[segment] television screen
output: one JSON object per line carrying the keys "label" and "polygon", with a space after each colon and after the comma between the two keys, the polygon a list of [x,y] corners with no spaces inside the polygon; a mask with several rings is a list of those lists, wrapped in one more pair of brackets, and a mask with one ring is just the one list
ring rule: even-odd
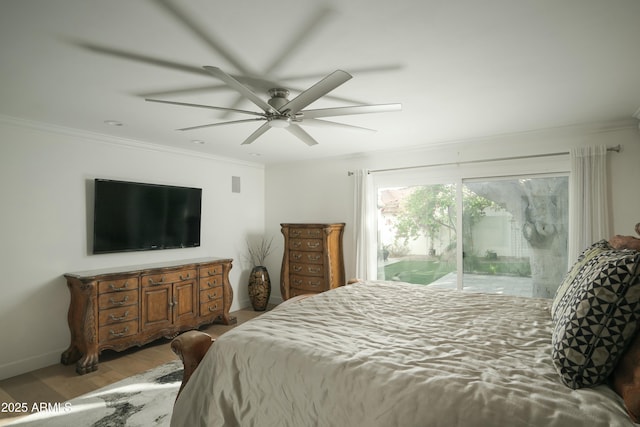
{"label": "television screen", "polygon": [[201,201],[202,189],[99,179],[95,179],[94,205],[93,254],[101,253],[195,247],[200,246],[201,212]]}

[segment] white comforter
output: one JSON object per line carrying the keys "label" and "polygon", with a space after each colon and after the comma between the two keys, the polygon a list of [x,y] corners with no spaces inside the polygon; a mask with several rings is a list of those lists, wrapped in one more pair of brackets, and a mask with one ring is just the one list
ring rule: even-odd
{"label": "white comforter", "polygon": [[574,391],[562,385],[550,359],[551,339],[550,300],[466,293],[401,283],[372,282],[346,286],[267,313],[224,334],[213,345],[176,402],[172,419],[172,426],[289,426],[293,427],[322,426],[410,427],[415,426],[614,426],[633,425],[626,414],[621,399],[607,386]]}

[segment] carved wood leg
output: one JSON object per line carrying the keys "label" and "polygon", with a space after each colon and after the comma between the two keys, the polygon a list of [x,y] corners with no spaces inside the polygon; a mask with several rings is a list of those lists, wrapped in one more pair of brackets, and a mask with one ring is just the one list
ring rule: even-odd
{"label": "carved wood leg", "polygon": [[237,319],[236,316],[234,316],[228,313],[224,313],[220,316],[220,320],[222,324],[227,325],[232,325],[237,323]]}
{"label": "carved wood leg", "polygon": [[81,375],[96,371],[98,368],[98,360],[99,356],[97,351],[93,351],[83,355],[76,363],[76,372]]}
{"label": "carved wood leg", "polygon": [[182,360],[184,367],[184,371],[182,383],[178,392],[178,396],[205,355],[215,340],[209,335],[201,331],[193,330],[184,333],[175,338],[171,343],[171,350]]}
{"label": "carved wood leg", "polygon": [[68,349],[63,352],[61,356],[61,363],[65,365],[69,365],[76,362],[81,358],[82,354],[78,348],[75,343],[71,343]]}

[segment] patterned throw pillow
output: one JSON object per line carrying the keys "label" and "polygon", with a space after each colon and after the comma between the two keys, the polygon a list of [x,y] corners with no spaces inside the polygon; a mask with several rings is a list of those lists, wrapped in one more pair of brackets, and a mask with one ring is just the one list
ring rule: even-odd
{"label": "patterned throw pillow", "polygon": [[576,272],[572,283],[560,298],[556,308],[552,341],[552,360],[564,383],[572,389],[597,385],[605,381],[614,368],[620,356],[634,335],[640,318],[640,252],[632,250],[616,250],[600,245],[590,252],[583,267]]}
{"label": "patterned throw pillow", "polygon": [[594,243],[583,251],[578,257],[576,261],[566,274],[557,290],[552,303],[551,310],[552,320],[555,322],[567,309],[569,302],[573,300],[575,296],[575,292],[579,290],[578,284],[582,278],[582,275],[586,273],[587,265],[592,258],[606,250],[613,249],[606,240],[602,240]]}

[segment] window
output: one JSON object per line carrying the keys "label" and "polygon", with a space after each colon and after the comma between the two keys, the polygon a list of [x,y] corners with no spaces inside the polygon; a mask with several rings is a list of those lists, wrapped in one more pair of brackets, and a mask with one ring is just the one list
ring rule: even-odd
{"label": "window", "polygon": [[568,212],[568,177],[566,173],[519,175],[481,178],[461,177],[436,177],[432,174],[414,172],[410,175],[402,173],[376,178],[378,237],[378,279],[401,281],[425,285],[474,291],[551,298],[567,269]]}

